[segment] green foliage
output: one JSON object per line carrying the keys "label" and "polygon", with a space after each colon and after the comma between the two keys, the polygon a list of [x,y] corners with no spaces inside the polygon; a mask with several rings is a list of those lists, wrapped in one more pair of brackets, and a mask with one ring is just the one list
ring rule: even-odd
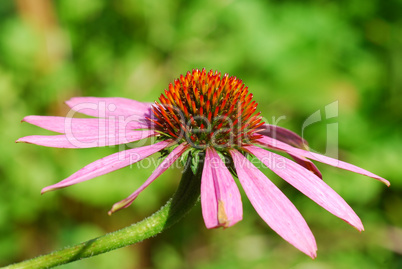
{"label": "green foliage", "polygon": [[[135,247],[107,254],[110,260],[100,257],[75,264],[79,268],[247,268],[358,268],[397,268],[401,266],[401,232],[402,180],[400,167],[402,146],[402,75],[402,1],[357,0],[341,1],[312,0],[308,1],[252,1],[240,0],[172,1],[140,0],[104,1],[98,0],[82,1],[74,0],[48,1],[52,5],[45,7],[38,1],[38,9],[28,9],[21,1],[5,1],[0,4],[0,177],[0,266],[45,253],[65,245],[87,240],[89,235],[115,230],[142,219],[155,211],[173,194],[181,174],[179,169],[170,169],[146,189],[130,207],[109,217],[107,213],[113,203],[125,198],[143,183],[154,169],[157,157],[84,183],[40,196],[40,189],[63,179],[92,161],[115,152],[120,148],[81,149],[77,150],[57,149],[13,143],[16,139],[26,135],[51,133],[20,121],[26,115],[65,115],[69,109],[62,102],[74,96],[125,97],[146,102],[154,101],[173,79],[193,68],[215,69],[241,78],[253,94],[266,120],[305,135],[312,149],[325,153],[327,149],[327,123],[337,123],[339,131],[339,158],[367,169],[392,181],[389,189],[372,179],[319,164],[325,181],[337,191],[355,210],[365,224],[366,232],[360,234],[275,177],[269,174],[305,217],[317,239],[319,251],[317,261],[312,261],[280,238],[259,218],[243,193],[244,220],[230,229],[209,231],[205,229],[199,207],[166,233]],[[304,121],[317,110],[325,118],[325,106],[335,101],[339,101],[339,115],[334,119],[318,122],[302,130]]]}

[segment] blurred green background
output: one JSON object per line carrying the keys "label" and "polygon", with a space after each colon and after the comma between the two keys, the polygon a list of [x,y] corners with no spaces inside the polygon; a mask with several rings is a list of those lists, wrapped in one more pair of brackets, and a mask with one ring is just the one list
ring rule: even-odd
{"label": "blurred green background", "polygon": [[[62,103],[73,96],[124,97],[150,102],[156,99],[173,79],[193,68],[213,69],[242,78],[259,103],[259,108],[267,119],[287,116],[278,124],[299,133],[303,122],[314,112],[335,101],[339,101],[339,116],[329,122],[339,124],[339,157],[391,180],[390,188],[370,178],[318,164],[327,183],[340,193],[362,219],[366,231],[361,234],[323,209],[282,181],[272,177],[305,217],[317,239],[319,257],[313,261],[276,235],[258,216],[243,193],[244,220],[229,229],[206,230],[199,205],[183,220],[165,233],[139,244],[60,267],[67,268],[311,268],[319,269],[346,268],[402,268],[402,153],[402,0],[282,1],[211,0],[197,1],[117,0],[113,1],[91,0],[19,0],[0,2],[0,129],[0,266],[39,255],[113,231],[140,220],[157,210],[172,195],[179,181],[180,170],[170,169],[141,194],[132,206],[111,216],[106,215],[113,203],[126,197],[150,175],[152,169],[126,168],[81,184],[40,196],[42,187],[58,182],[90,162],[117,151],[117,148],[59,149],[13,143],[18,138],[26,135],[50,133],[28,124],[19,124],[25,115],[65,115],[69,109]],[[307,127],[304,134],[314,150],[326,152],[326,120]]]}

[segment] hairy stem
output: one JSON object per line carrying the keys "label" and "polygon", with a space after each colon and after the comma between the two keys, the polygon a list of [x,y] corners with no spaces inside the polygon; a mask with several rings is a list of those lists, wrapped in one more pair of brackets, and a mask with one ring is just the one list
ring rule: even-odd
{"label": "hairy stem", "polygon": [[[137,223],[119,230],[94,239],[41,256],[29,260],[3,267],[3,269],[42,268],[50,268],[107,252],[139,242],[158,234],[173,225],[186,215],[198,200],[200,193],[200,181],[202,169],[198,169],[197,174],[193,174],[191,169],[187,167],[184,172],[181,181],[177,190],[171,199],[158,211],[151,216]],[[187,161],[191,161],[191,156]]]}

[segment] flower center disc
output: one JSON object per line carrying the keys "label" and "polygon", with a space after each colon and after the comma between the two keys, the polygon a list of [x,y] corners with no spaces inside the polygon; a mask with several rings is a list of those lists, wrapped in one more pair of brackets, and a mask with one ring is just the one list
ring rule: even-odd
{"label": "flower center disc", "polygon": [[186,142],[196,148],[202,149],[208,147],[221,148],[236,148],[250,143],[261,136],[256,133],[259,127],[264,123],[259,113],[254,114],[258,104],[252,100],[253,96],[243,82],[235,77],[230,77],[226,74],[222,76],[220,72],[211,70],[207,73],[205,69],[201,71],[196,69],[191,72],[187,72],[186,76],[181,75],[180,78],[169,84],[169,88],[159,99],[152,108],[155,118],[151,120],[163,139],[175,139],[181,142]]}

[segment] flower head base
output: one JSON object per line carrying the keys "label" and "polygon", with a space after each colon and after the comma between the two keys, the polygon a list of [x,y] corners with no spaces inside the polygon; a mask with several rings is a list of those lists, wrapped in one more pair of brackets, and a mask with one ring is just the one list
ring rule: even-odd
{"label": "flower head base", "polygon": [[186,76],[181,75],[179,79],[170,84],[168,90],[160,96],[159,100],[152,109],[156,119],[150,119],[155,125],[156,129],[161,135],[161,139],[174,139],[180,142],[188,142],[193,148],[204,149],[210,146],[217,148],[238,148],[245,145],[249,145],[262,136],[257,134],[258,128],[264,124],[259,113],[254,114],[258,104],[252,100],[253,96],[243,82],[235,77],[230,77],[226,74],[222,76],[218,71],[211,71],[207,73],[204,68],[201,72],[197,69],[191,73],[187,72]]}
{"label": "flower head base", "polygon": [[[240,193],[232,174],[236,175],[252,205],[264,221],[278,234],[301,251],[314,258],[317,249],[314,237],[303,217],[291,202],[256,166],[245,157],[245,153],[254,155],[267,167],[312,200],[334,215],[342,219],[360,231],[364,229],[360,219],[349,205],[329,186],[323,181],[321,173],[310,159],[375,178],[389,186],[389,182],[385,179],[361,168],[326,156],[310,152],[304,139],[289,130],[263,123],[260,113],[256,113],[257,104],[240,79],[212,71],[207,73],[204,69],[190,72],[176,80],[155,104],[143,103],[123,98],[105,98],[85,97],[73,98],[66,103],[73,110],[97,118],[84,118],[33,116],[25,117],[24,121],[61,134],[49,136],[27,136],[16,141],[52,147],[69,148],[84,148],[123,144],[150,137],[157,137],[157,142],[151,145],[130,149],[107,156],[90,164],[58,183],[44,188],[42,192],[59,189],[97,177],[140,161],[157,152],[166,153],[162,162],[153,172],[143,185],[125,199],[114,204],[109,214],[131,205],[141,192],[175,162],[180,158],[186,160],[189,153],[195,153],[190,160],[195,161],[191,168],[197,167],[199,161],[203,161],[201,181],[201,203],[203,217],[207,228],[230,227],[242,219],[242,205]],[[287,153],[293,161],[271,151],[281,151]],[[224,162],[227,157],[231,163]],[[112,106],[113,110],[104,109]]]}

